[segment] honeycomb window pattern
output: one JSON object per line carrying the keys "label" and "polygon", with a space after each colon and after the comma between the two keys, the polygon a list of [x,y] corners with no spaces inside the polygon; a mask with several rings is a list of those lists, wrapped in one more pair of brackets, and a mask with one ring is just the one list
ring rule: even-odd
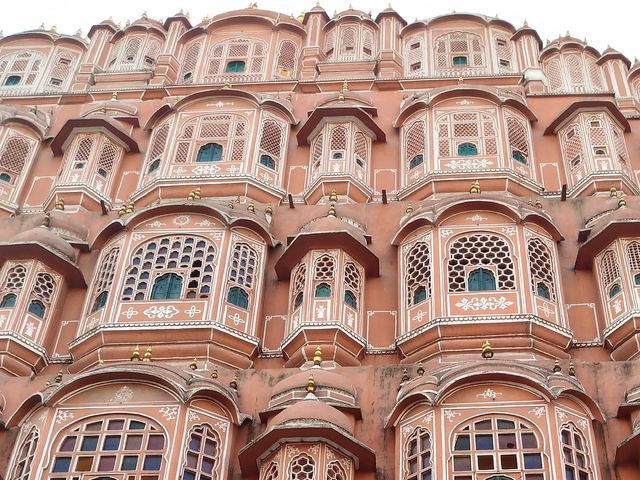
{"label": "honeycomb window pattern", "polygon": [[333,257],[327,254],[324,254],[317,258],[315,262],[314,273],[314,280],[331,280],[334,278],[335,260]]}
{"label": "honeycomb window pattern", "polygon": [[427,242],[417,242],[411,249],[407,255],[405,261],[406,274],[405,274],[407,301],[407,306],[410,307],[417,303],[416,298],[416,292],[421,287],[425,289],[426,298],[431,298],[431,265],[430,250]]}
{"label": "honeycomb window pattern", "polygon": [[485,234],[475,234],[458,238],[451,245],[449,254],[448,269],[449,291],[454,292],[467,292],[467,267],[481,267],[494,266],[497,272],[497,290],[515,290],[515,272],[510,250],[506,241],[496,235],[487,233]]}
{"label": "honeycomb window pattern", "polygon": [[151,286],[157,277],[167,273],[176,273],[182,277],[185,287],[181,298],[193,299],[198,298],[207,298],[211,295],[214,279],[215,261],[217,257],[216,247],[203,237],[176,235],[156,238],[147,242],[136,249],[131,258],[131,262],[126,271],[125,282],[122,293],[122,301],[137,301],[148,300],[151,295]]}
{"label": "honeycomb window pattern", "polygon": [[532,283],[532,289],[534,293],[538,292],[537,286],[541,283],[546,286],[549,292],[549,300],[556,302],[555,281],[554,282],[555,273],[554,269],[551,255],[548,249],[540,239],[535,238],[529,240],[527,244],[529,259],[529,265]]}
{"label": "honeycomb window pattern", "polygon": [[6,274],[4,284],[1,290],[2,294],[7,293],[14,293],[18,294],[22,289],[24,285],[27,271],[26,267],[22,265],[16,265],[11,267]]}
{"label": "honeycomb window pattern", "polygon": [[163,454],[166,448],[166,437],[159,427],[142,418],[124,416],[107,418],[93,418],[80,425],[67,430],[65,436],[55,446],[54,456],[48,480],[74,480],[87,477],[93,478],[92,474],[99,474],[108,478],[110,474],[125,474],[126,480],[158,480],[162,477],[163,463]]}
{"label": "honeycomb window pattern", "polygon": [[345,471],[338,461],[333,461],[327,465],[326,480],[347,480],[346,472]]}
{"label": "honeycomb window pattern", "polygon": [[221,451],[221,443],[218,433],[208,425],[198,425],[193,428],[189,437],[189,441],[186,450],[186,463],[183,473],[182,480],[212,480],[216,478],[216,466],[218,465]]}
{"label": "honeycomb window pattern", "polygon": [[311,456],[304,454],[300,454],[292,460],[289,466],[289,480],[316,480],[316,464]]}
{"label": "honeycomb window pattern", "polygon": [[360,294],[360,289],[361,281],[360,274],[356,265],[352,262],[346,262],[344,269],[344,283],[345,289],[352,291],[358,298]]}
{"label": "honeycomb window pattern", "polygon": [[40,300],[46,304],[50,304],[56,289],[56,283],[52,276],[47,273],[42,272],[37,274],[32,291],[32,296]]}

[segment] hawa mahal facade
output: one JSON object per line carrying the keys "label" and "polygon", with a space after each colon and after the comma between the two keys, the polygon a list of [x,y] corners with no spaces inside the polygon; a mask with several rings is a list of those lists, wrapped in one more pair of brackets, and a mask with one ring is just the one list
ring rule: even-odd
{"label": "hawa mahal facade", "polygon": [[0,477],[7,480],[437,480],[631,480],[640,478],[640,169],[640,66],[610,47],[602,53],[568,34],[544,45],[534,29],[481,15],[455,13],[409,24],[390,7],[376,16],[352,9],[329,16],[319,5],[297,18],[253,6],[193,23],[181,12],[161,22],[145,16],[123,27],[108,19],[91,27],[86,38],[41,28],[0,38]]}

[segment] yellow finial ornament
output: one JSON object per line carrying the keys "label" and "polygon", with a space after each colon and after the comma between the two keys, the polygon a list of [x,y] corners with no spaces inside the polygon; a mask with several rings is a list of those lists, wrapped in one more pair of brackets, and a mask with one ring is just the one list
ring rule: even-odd
{"label": "yellow finial ornament", "polygon": [[610,198],[614,198],[617,197],[617,188],[615,186],[611,186],[610,191]]}
{"label": "yellow finial ornament", "polygon": [[313,361],[314,366],[319,367],[321,366],[322,360],[322,354],[321,347],[318,345],[315,350],[314,354]]}
{"label": "yellow finial ornament", "polygon": [[247,206],[247,210],[252,213],[256,212],[255,211],[255,206],[253,202],[249,202],[249,204]]}
{"label": "yellow finial ornament", "polygon": [[132,355],[130,359],[132,361],[140,361],[140,350],[139,345],[136,345],[136,346],[133,351]]}
{"label": "yellow finial ornament", "polygon": [[211,378],[215,380],[218,378],[218,368],[216,367],[215,366],[211,374]]}
{"label": "yellow finial ornament", "polygon": [[229,385],[232,389],[237,391],[238,387],[238,375],[237,372],[234,376],[234,377],[229,384]]}
{"label": "yellow finial ornament", "polygon": [[409,203],[406,208],[405,211],[406,214],[412,213],[414,211],[413,207],[411,203]]}
{"label": "yellow finial ornament", "polygon": [[265,214],[270,215],[272,215],[273,211],[271,204],[268,204],[265,209]]}
{"label": "yellow finial ornament", "polygon": [[50,214],[49,212],[45,213],[45,214],[41,223],[42,226],[49,228],[50,224]]}
{"label": "yellow finial ornament", "polygon": [[489,359],[493,358],[494,354],[493,350],[489,341],[485,340],[482,346],[482,358]]}
{"label": "yellow finial ornament", "polygon": [[335,203],[331,203],[328,212],[328,216],[331,217],[336,217],[336,207]]}
{"label": "yellow finial ornament", "polygon": [[56,202],[54,208],[57,210],[64,210],[65,208],[65,202],[63,198],[59,198]]}
{"label": "yellow finial ornament", "polygon": [[146,351],[143,358],[143,362],[151,362],[152,354],[152,348],[150,345],[146,350]]}
{"label": "yellow finial ornament", "polygon": [[419,362],[417,370],[417,374],[420,376],[423,376],[425,372],[422,362]]}
{"label": "yellow finial ornament", "polygon": [[570,361],[568,372],[570,376],[575,377],[576,375],[575,369],[575,365],[573,361]]}
{"label": "yellow finial ornament", "polygon": [[313,374],[310,374],[308,378],[308,381],[306,387],[307,392],[311,394],[314,394],[316,390],[316,387],[314,379]]}
{"label": "yellow finial ornament", "polygon": [[338,201],[338,197],[336,192],[334,188],[329,196],[329,201],[332,202],[336,202]]}
{"label": "yellow finial ornament", "polygon": [[59,384],[60,383],[62,382],[63,378],[63,370],[59,370],[59,371],[56,375],[54,381]]}
{"label": "yellow finial ornament", "polygon": [[478,179],[471,184],[469,191],[470,194],[480,194],[481,192],[481,190],[480,185]]}
{"label": "yellow finial ornament", "polygon": [[190,363],[189,368],[194,371],[198,369],[197,360],[197,358],[194,358],[192,362]]}
{"label": "yellow finial ornament", "polygon": [[194,200],[198,200],[202,198],[201,192],[201,188],[199,187],[197,187],[197,188],[191,191],[188,196],[188,200],[192,201]]}
{"label": "yellow finial ornament", "polygon": [[554,373],[561,373],[562,369],[559,360],[555,360],[553,370]]}
{"label": "yellow finial ornament", "polygon": [[621,208],[626,207],[627,203],[626,201],[626,197],[622,196],[619,200],[618,203],[618,207]]}

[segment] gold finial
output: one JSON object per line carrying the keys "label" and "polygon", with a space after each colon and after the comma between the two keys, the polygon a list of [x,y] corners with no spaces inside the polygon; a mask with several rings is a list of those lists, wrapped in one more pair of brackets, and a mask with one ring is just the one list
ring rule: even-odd
{"label": "gold finial", "polygon": [[298,15],[297,19],[301,24],[304,20],[305,13],[303,12],[302,12]]}
{"label": "gold finial", "polygon": [[329,196],[329,201],[332,202],[336,202],[338,201],[338,197],[334,188]]}
{"label": "gold finial", "polygon": [[287,95],[286,100],[287,98],[287,101],[291,102],[292,98],[292,93],[294,92],[289,92]]}
{"label": "gold finial", "polygon": [[494,353],[490,343],[488,340],[485,340],[482,345],[482,354],[481,352],[482,358],[488,359],[491,359],[494,355]]}
{"label": "gold finial", "polygon": [[344,102],[345,98],[344,92],[342,91],[340,91],[337,97],[337,100],[340,102]]}
{"label": "gold finial", "polygon": [[235,205],[234,201],[232,200],[230,200],[228,204],[228,205],[230,209],[234,209]]}
{"label": "gold finial", "polygon": [[315,350],[314,354],[313,361],[314,366],[319,367],[321,366],[322,360],[322,351],[320,346],[318,345]]}
{"label": "gold finial", "polygon": [[188,200],[190,201],[197,200],[201,199],[201,189],[202,188],[198,187],[197,188],[191,191],[188,196]]}
{"label": "gold finial", "polygon": [[44,21],[38,28],[38,30],[45,30],[45,26]]}
{"label": "gold finial", "polygon": [[553,370],[554,373],[561,373],[562,369],[560,365],[560,364],[559,360],[555,360]]}
{"label": "gold finial", "polygon": [[134,211],[134,204],[131,200],[125,207],[125,213],[128,214],[133,213]]}
{"label": "gold finial", "polygon": [[249,212],[254,213],[255,211],[255,207],[253,202],[249,202],[248,206],[247,204],[247,209]]}
{"label": "gold finial", "polygon": [[306,387],[307,392],[311,394],[314,394],[316,390],[316,387],[314,379],[313,374],[310,374],[308,378],[308,381]]}
{"label": "gold finial", "polygon": [[410,377],[408,373],[408,371],[406,368],[403,370],[403,374],[401,379],[401,383],[404,383],[410,380]]}
{"label": "gold finial", "polygon": [[523,26],[524,27],[529,27],[527,20],[528,19],[524,19]]}
{"label": "gold finial", "polygon": [[544,207],[543,206],[540,200],[536,200],[535,205],[535,207],[540,208]]}
{"label": "gold finial", "polygon": [[464,84],[464,79],[463,77],[459,77],[458,80],[458,84]]}
{"label": "gold finial", "polygon": [[213,370],[211,374],[211,378],[214,379],[214,380],[218,378],[218,369],[216,365]]}
{"label": "gold finial", "polygon": [[140,350],[139,345],[136,345],[136,346],[133,351],[132,355],[130,359],[132,361],[140,361]]}
{"label": "gold finial", "polygon": [[48,211],[44,216],[41,225],[43,226],[49,228],[50,224],[50,214]]}
{"label": "gold finial", "polygon": [[481,192],[481,190],[480,185],[478,180],[475,180],[471,185],[469,191],[470,194],[480,194]]}
{"label": "gold finial", "polygon": [[107,106],[104,102],[100,108],[100,110],[104,115],[107,111]]}
{"label": "gold finial", "polygon": [[569,375],[573,377],[577,376],[576,375],[575,369],[575,365],[573,361],[570,361],[568,372]]}
{"label": "gold finial", "polygon": [[230,81],[228,80],[226,80],[222,89],[231,89],[232,87],[232,85]]}
{"label": "gold finial", "polygon": [[615,186],[611,186],[610,191],[610,198],[614,198],[617,197],[617,188]]}
{"label": "gold finial", "polygon": [[112,94],[111,99],[112,101],[116,101],[118,98],[118,92],[114,91]]}
{"label": "gold finial", "polygon": [[198,369],[197,360],[197,358],[194,358],[191,363],[190,362],[189,368],[194,371]]}
{"label": "gold finial", "polygon": [[418,364],[417,373],[419,376],[423,376],[425,372],[422,362],[419,362]]}
{"label": "gold finial", "polygon": [[328,212],[328,216],[331,217],[336,217],[336,207],[335,203],[332,202],[330,205]]}
{"label": "gold finial", "polygon": [[407,208],[406,206],[405,213],[407,214],[412,213],[414,210],[412,203],[408,203]]}
{"label": "gold finial", "polygon": [[56,25],[52,25],[51,30],[49,30],[53,33],[57,33],[57,27]]}
{"label": "gold finial", "polygon": [[54,379],[55,383],[61,383],[63,379],[63,370],[59,370],[59,371],[56,375]]}
{"label": "gold finial", "polygon": [[82,36],[82,30],[80,29],[78,29],[75,34],[75,36],[81,38]]}
{"label": "gold finial", "polygon": [[566,33],[565,37],[566,35],[566,37],[570,37],[571,35],[569,30],[567,30]]}
{"label": "gold finial", "polygon": [[152,354],[152,347],[150,346],[148,346],[144,355],[143,360],[145,362],[151,362]]}
{"label": "gold finial", "polygon": [[203,18],[202,23],[205,23],[209,21],[209,16],[207,15],[206,14]]}
{"label": "gold finial", "polygon": [[234,376],[234,377],[229,384],[229,385],[232,389],[237,391],[238,387],[238,375],[237,372]]}
{"label": "gold finial", "polygon": [[265,214],[270,215],[272,215],[273,210],[271,204],[268,204],[265,209]]}
{"label": "gold finial", "polygon": [[342,91],[345,92],[349,91],[348,83],[346,79],[343,82]]}
{"label": "gold finial", "polygon": [[626,201],[626,197],[622,196],[619,200],[618,203],[618,207],[621,208],[626,207],[627,203]]}
{"label": "gold finial", "polygon": [[64,210],[65,208],[65,202],[63,198],[58,198],[58,199],[53,207],[57,210]]}
{"label": "gold finial", "polygon": [[142,14],[142,18],[145,19],[149,18],[148,17],[147,11],[144,11]]}
{"label": "gold finial", "polygon": [[103,366],[104,364],[104,360],[101,358],[99,358],[98,361],[98,366]]}

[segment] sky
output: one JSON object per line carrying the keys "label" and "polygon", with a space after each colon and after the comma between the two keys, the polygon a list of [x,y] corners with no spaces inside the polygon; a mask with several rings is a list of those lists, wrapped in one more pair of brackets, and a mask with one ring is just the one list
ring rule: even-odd
{"label": "sky", "polygon": [[[391,0],[391,5],[410,23],[416,19],[424,19],[454,11],[480,13],[509,21],[517,28],[526,20],[530,26],[537,30],[542,40],[553,39],[569,31],[572,36],[582,39],[586,38],[589,44],[601,52],[610,45],[620,51],[633,62],[635,57],[640,57],[640,35],[638,31],[638,19],[640,15],[640,0],[534,0],[527,2],[520,0],[430,0]],[[157,19],[166,18],[181,9],[189,13],[192,23],[199,23],[205,15],[210,17],[222,12],[246,7],[250,1],[230,0],[155,0],[151,3],[132,0],[68,0],[57,2],[50,0],[37,0],[9,1],[3,0],[0,28],[5,35],[36,28],[43,22],[48,29],[55,24],[59,33],[74,34],[80,28],[85,35],[91,25],[110,17],[117,23],[138,19],[145,10],[150,17]],[[302,11],[311,9],[317,0],[257,0],[259,8],[297,15]],[[388,6],[390,0],[350,0],[353,7],[375,15]],[[350,1],[321,0],[321,5],[330,15],[348,8]]]}

